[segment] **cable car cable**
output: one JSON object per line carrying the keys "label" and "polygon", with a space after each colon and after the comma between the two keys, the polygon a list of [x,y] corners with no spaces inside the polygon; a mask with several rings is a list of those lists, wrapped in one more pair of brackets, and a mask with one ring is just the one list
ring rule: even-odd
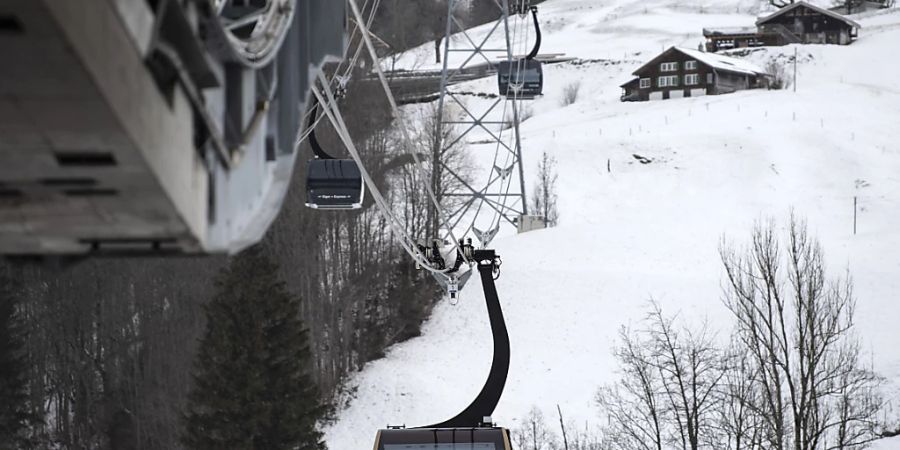
{"label": "cable car cable", "polygon": [[[378,207],[387,219],[390,226],[401,238],[399,242],[406,252],[424,269],[434,274],[448,278],[445,270],[434,269],[428,261],[413,247],[409,243],[414,241],[404,228],[402,223],[392,212],[385,199],[363,164],[359,153],[353,143],[339,110],[336,110],[334,97],[329,85],[325,84],[323,88],[327,101],[314,85],[312,91],[321,105],[323,105],[325,113],[338,135],[344,143],[353,158],[357,163],[363,179],[368,186]],[[318,75],[323,84],[326,80],[324,74],[320,69]]]}
{"label": "cable car cable", "polygon": [[[336,69],[331,81],[332,83],[337,80],[344,79],[349,80],[360,56],[361,56],[364,44],[361,39],[356,48],[354,53],[342,75],[339,75],[341,65],[347,61],[346,54]],[[300,145],[304,140],[308,138],[310,130],[314,128],[325,116],[323,115],[318,118],[312,126],[308,126],[306,132],[299,133],[295,141],[295,147]],[[381,0],[374,0],[367,23],[370,27],[374,20],[376,12],[380,6]],[[359,26],[355,26],[348,41],[351,42],[359,30]],[[309,110],[301,122],[304,122],[313,111]],[[370,0],[366,0],[362,8],[365,9]]]}
{"label": "cable car cable", "polygon": [[[368,27],[361,25],[362,28],[361,33],[381,83],[391,107],[393,114],[399,119],[402,115],[382,69],[379,58],[370,37]],[[456,250],[460,250],[458,244],[459,240],[456,237],[430,183],[424,183],[427,192],[442,225],[446,227],[451,238],[451,243]],[[347,0],[357,21],[362,23],[362,19],[360,11],[355,0]],[[417,153],[410,152],[418,168],[423,174],[425,169]],[[400,127],[405,142],[410,143],[413,141],[408,134],[406,127]]]}

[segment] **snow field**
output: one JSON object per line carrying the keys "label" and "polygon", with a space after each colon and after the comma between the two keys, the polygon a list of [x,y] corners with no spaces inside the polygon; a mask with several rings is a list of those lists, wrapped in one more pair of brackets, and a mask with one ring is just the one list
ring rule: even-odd
{"label": "snow field", "polygon": [[[754,223],[772,218],[783,228],[791,211],[804,218],[824,246],[831,275],[849,269],[855,282],[857,331],[877,370],[891,382],[885,392],[900,401],[900,316],[897,307],[900,288],[900,99],[900,63],[893,57],[900,48],[900,11],[863,17],[862,39],[850,46],[799,46],[798,91],[748,91],[727,95],[644,103],[619,103],[620,84],[628,80],[631,72],[666,46],[696,47],[702,26],[752,25],[758,1],[715,2],[550,0],[541,8],[546,30],[544,52],[563,51],[578,58],[611,60],[549,66],[545,70],[545,96],[528,105],[534,115],[521,125],[526,176],[530,190],[542,150],[552,154],[558,162],[561,226],[517,236],[507,228],[494,243],[504,262],[498,287],[511,336],[512,358],[509,381],[494,420],[512,429],[534,404],[552,419],[558,403],[567,419],[579,424],[599,422],[593,398],[597,388],[618,376],[611,353],[619,327],[639,323],[651,297],[668,313],[694,324],[707,319],[723,339],[730,334],[731,320],[721,301],[722,270],[717,251],[722,241],[746,243]],[[377,429],[389,424],[423,425],[446,419],[466,406],[483,385],[491,360],[490,334],[480,284],[472,279],[456,305],[443,301],[423,328],[423,336],[392,347],[386,356],[349,380],[357,396],[325,432],[332,450],[368,448]],[[769,58],[794,55],[794,46],[764,49],[747,57],[763,67]],[[582,85],[577,103],[561,107],[563,86],[576,81]],[[458,86],[458,90],[493,92],[497,81],[487,78]],[[493,149],[470,147],[477,166],[488,167]],[[859,201],[858,234],[853,235],[853,197]],[[880,449],[900,448],[900,440],[879,442]],[[653,160],[642,165],[633,154]],[[466,140],[484,139],[477,132]]]}

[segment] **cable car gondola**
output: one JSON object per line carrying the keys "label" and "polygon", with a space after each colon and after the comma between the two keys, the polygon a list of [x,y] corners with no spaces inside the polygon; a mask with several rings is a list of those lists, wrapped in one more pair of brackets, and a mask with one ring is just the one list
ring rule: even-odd
{"label": "cable car gondola", "polygon": [[511,450],[509,429],[494,427],[480,427],[478,428],[428,428],[406,429],[384,429],[379,431],[376,438],[375,450]]}
{"label": "cable car gondola", "polygon": [[543,78],[542,63],[536,60],[522,59],[514,61],[503,61],[498,64],[498,81],[500,94],[511,99],[532,99],[543,94]]}
{"label": "cable car gondola", "polygon": [[503,61],[497,64],[499,94],[510,99],[532,99],[543,94],[543,77],[542,64],[539,60],[535,59],[540,49],[541,41],[541,33],[537,15],[537,7],[533,5],[530,9],[533,17],[536,34],[536,41],[531,51],[525,58]]}
{"label": "cable car gondola", "polygon": [[364,194],[364,183],[359,168],[354,160],[338,159],[315,159],[310,161],[307,171],[307,199],[306,206],[316,209],[333,210],[358,209],[362,207],[362,201]]}
{"label": "cable car gondola", "polygon": [[325,210],[352,210],[361,208],[365,192],[365,184],[360,170],[356,162],[351,159],[335,159],[324,151],[317,140],[314,129],[318,108],[317,103],[313,108],[309,121],[309,141],[316,158],[309,161],[307,170],[306,187],[307,198],[306,206],[314,209]]}
{"label": "cable car gondola", "polygon": [[[389,428],[378,431],[374,450],[511,450],[509,431],[494,425],[490,417],[493,413],[501,397],[508,374],[510,359],[510,341],[495,283],[499,275],[501,260],[495,251],[490,249],[473,249],[470,243],[465,245],[464,255],[465,259],[476,263],[482,283],[493,340],[493,355],[489,375],[482,389],[469,406],[452,418],[441,423],[418,428]],[[433,255],[436,259],[440,255]]]}

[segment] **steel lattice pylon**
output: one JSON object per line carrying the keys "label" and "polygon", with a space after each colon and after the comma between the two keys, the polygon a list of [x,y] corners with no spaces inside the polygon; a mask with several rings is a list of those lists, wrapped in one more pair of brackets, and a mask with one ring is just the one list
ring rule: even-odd
{"label": "steel lattice pylon", "polygon": [[[443,170],[458,181],[463,188],[458,192],[445,193],[445,197],[460,198],[463,203],[448,212],[449,227],[456,228],[464,224],[463,219],[472,219],[463,235],[472,230],[483,246],[487,246],[499,229],[500,223],[504,221],[515,226],[520,216],[527,214],[527,206],[519,129],[519,102],[500,95],[483,108],[467,105],[449,87],[458,82],[463,81],[467,71],[473,70],[472,63],[482,58],[487,64],[488,73],[495,72],[498,61],[514,59],[509,23],[510,9],[508,0],[493,0],[502,15],[493,23],[486,35],[475,41],[456,15],[468,1],[462,0],[449,0],[442,75],[438,107],[437,136],[442,140],[444,127],[459,127],[463,131],[450,142],[440,142],[440,150],[446,150],[463,141],[474,129],[486,132],[488,143],[495,143],[499,157],[495,156],[496,165],[490,169],[487,181],[479,190],[441,160],[440,164]],[[504,125],[509,125],[502,116],[500,121],[485,120],[491,113],[508,107],[512,110],[512,127],[504,131]],[[478,216],[483,211],[489,211],[493,217],[489,226],[480,231],[477,226]],[[457,105],[463,114],[460,120],[449,120],[445,110],[451,104]],[[502,48],[487,48],[488,41],[502,32],[504,36]],[[450,65],[450,54],[465,56],[460,64]],[[464,43],[463,48],[450,48],[453,35]],[[505,138],[503,133],[513,133]]]}

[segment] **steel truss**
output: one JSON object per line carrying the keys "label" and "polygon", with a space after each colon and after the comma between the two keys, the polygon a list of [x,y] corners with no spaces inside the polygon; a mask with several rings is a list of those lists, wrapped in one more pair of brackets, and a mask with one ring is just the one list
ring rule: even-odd
{"label": "steel truss", "polygon": [[[502,221],[516,226],[521,215],[527,214],[527,206],[519,129],[519,102],[500,95],[486,107],[481,109],[466,105],[449,87],[458,82],[464,81],[467,66],[482,58],[493,73],[501,59],[513,60],[512,40],[510,34],[509,19],[510,13],[509,0],[493,0],[501,14],[485,36],[479,40],[473,39],[457,14],[468,1],[462,0],[449,0],[442,75],[438,108],[437,137],[442,140],[444,127],[458,127],[463,131],[450,142],[440,142],[441,153],[464,141],[469,134],[476,130],[483,130],[489,138],[478,144],[495,144],[497,150],[496,163],[482,188],[476,188],[452,168],[441,161],[441,168],[464,187],[458,192],[444,193],[445,197],[463,199],[462,203],[448,214],[450,229],[471,223],[463,234],[473,231],[483,247],[487,246],[498,231]],[[512,106],[512,128],[505,130],[506,122],[485,120],[493,112],[498,109],[503,110],[507,106]],[[492,37],[502,32],[505,36],[505,48],[486,48]],[[492,219],[489,227],[483,230],[477,228],[478,217],[483,211],[491,213]],[[450,66],[450,53],[467,55],[462,64]],[[449,116],[444,110],[454,104],[462,111],[462,118]],[[464,48],[449,48],[453,36],[464,41]],[[512,139],[503,136],[504,132],[513,133]]]}

